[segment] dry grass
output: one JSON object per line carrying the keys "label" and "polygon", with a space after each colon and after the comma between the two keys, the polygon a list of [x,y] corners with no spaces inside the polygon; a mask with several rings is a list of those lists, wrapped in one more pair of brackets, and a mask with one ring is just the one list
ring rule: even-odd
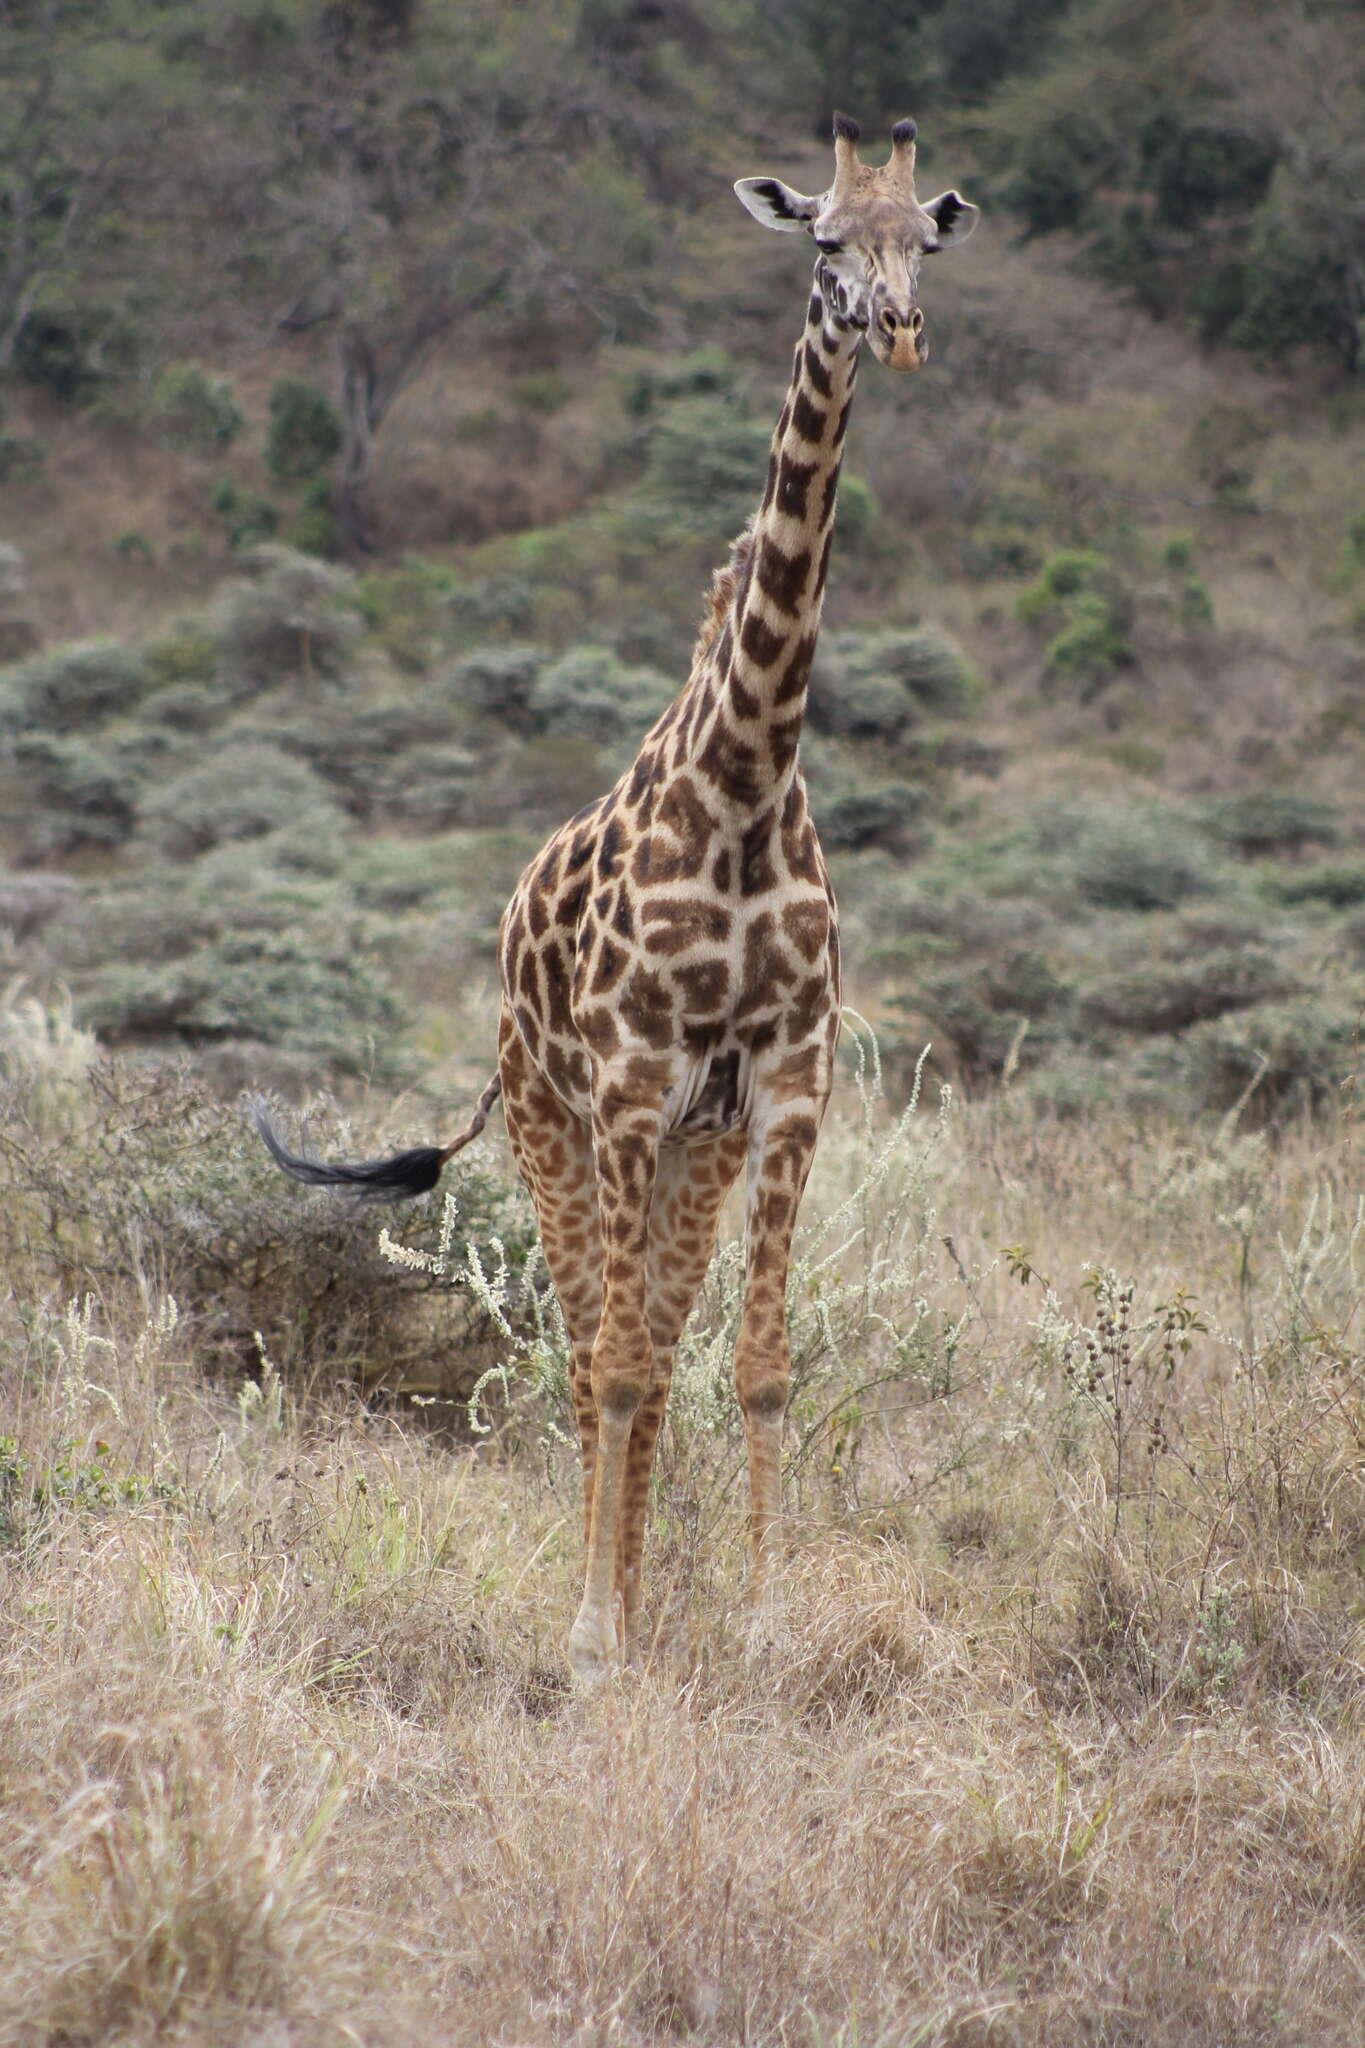
{"label": "dry grass", "polygon": [[1304,1128],[1279,1142],[1037,1123],[1008,1096],[906,1127],[867,1188],[885,1122],[846,1113],[823,1151],[794,1322],[803,1376],[791,1423],[792,1580],[787,1639],[757,1671],[743,1661],[741,1515],[733,1418],[712,1398],[733,1291],[728,1257],[709,1288],[665,1447],[652,1536],[655,1655],[593,1699],[569,1691],[561,1651],[577,1593],[577,1474],[537,1395],[517,1393],[495,1436],[472,1445],[345,1396],[206,1380],[167,1302],[126,1292],[72,1310],[17,1287],[0,1407],[0,2044],[413,2042],[878,2044],[1355,2042],[1365,1980],[1365,1682],[1362,1255],[1351,1132]]}

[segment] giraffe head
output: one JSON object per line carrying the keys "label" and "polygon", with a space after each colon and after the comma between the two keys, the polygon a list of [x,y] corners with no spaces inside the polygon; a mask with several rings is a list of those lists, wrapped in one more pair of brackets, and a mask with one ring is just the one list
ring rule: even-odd
{"label": "giraffe head", "polygon": [[820,252],[816,282],[832,313],[866,330],[872,350],[884,365],[903,372],[918,369],[929,354],[918,299],[918,275],[922,258],[967,239],[980,213],[954,189],[921,203],[914,185],[916,124],[903,119],[892,128],[892,152],[887,164],[875,169],[862,163],[857,152],[859,126],[845,115],[835,115],[835,181],[821,196],[805,196],[774,177],[745,178],[734,185],[740,200],[761,223],[780,232],[809,232]]}

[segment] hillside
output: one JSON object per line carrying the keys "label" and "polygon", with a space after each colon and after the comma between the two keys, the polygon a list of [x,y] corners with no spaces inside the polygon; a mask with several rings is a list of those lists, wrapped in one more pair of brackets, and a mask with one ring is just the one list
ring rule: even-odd
{"label": "hillside", "polygon": [[[661,8],[652,0],[21,0],[0,18],[0,1268],[0,2048],[509,2047],[1354,2048],[1365,1972],[1365,1309],[1358,1109],[1365,1012],[1365,81],[1356,8],[1309,0],[730,0]],[[956,185],[985,208],[979,232],[922,277],[931,364],[906,381],[862,365],[802,756],[840,904],[850,1011],[787,1289],[794,1369],[782,1471],[790,1605],[763,1654],[748,1651],[743,1433],[733,1390],[745,1228],[737,1196],[679,1352],[646,1518],[647,1654],[590,1696],[573,1692],[564,1649],[582,1578],[582,1491],[564,1331],[499,1114],[430,1195],[385,1213],[284,1181],[243,1119],[243,1090],[267,1092],[293,1141],[354,1159],[452,1135],[492,1070],[499,911],[544,835],[613,780],[684,677],[711,573],[755,504],[807,291],[807,244],[759,231],[729,190],[746,173],[823,187],[833,107],[856,110],[872,157],[900,114],[920,117],[922,193]]]}

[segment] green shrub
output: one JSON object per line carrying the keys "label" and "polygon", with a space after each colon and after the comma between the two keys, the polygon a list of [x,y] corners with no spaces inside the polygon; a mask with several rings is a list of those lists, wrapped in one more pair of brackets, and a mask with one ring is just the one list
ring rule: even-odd
{"label": "green shrub", "polygon": [[1095,694],[1118,668],[1132,661],[1131,648],[1110,600],[1097,592],[1086,592],[1071,599],[1066,609],[1066,623],[1047,645],[1045,657],[1049,672],[1078,682],[1083,702]]}
{"label": "green shrub", "polygon": [[428,833],[472,819],[472,799],[484,774],[478,756],[455,744],[435,744],[412,749],[392,762],[380,794],[380,802],[414,828]]}
{"label": "green shrub", "polygon": [[171,447],[207,452],[227,447],[242,434],[247,421],[228,378],[211,374],[193,362],[170,364],[158,374],[151,391],[150,413],[159,438]]}
{"label": "green shrub", "polygon": [[1260,355],[1278,355],[1306,343],[1336,356],[1348,369],[1357,363],[1360,348],[1359,311],[1350,253],[1320,221],[1316,210],[1304,208],[1301,181],[1283,164],[1277,171],[1271,191],[1256,216],[1244,265],[1242,309],[1229,331],[1229,340]]}
{"label": "green shrub", "polygon": [[525,730],[531,722],[531,699],[539,677],[549,658],[542,648],[515,645],[481,648],[452,663],[437,676],[430,693],[434,700],[444,700],[461,710],[487,714],[515,728]]}
{"label": "green shrub", "polygon": [[1016,601],[1016,614],[1027,623],[1041,623],[1064,601],[1093,589],[1103,576],[1105,569],[1104,558],[1092,549],[1064,549],[1056,552],[1047,559],[1035,583],[1022,593]]}
{"label": "green shrub", "polygon": [[1198,418],[1188,438],[1187,451],[1196,476],[1221,500],[1232,505],[1242,505],[1254,475],[1254,455],[1268,437],[1271,429],[1262,414],[1246,406],[1220,401],[1207,408]]}
{"label": "green shrub", "polygon": [[225,707],[219,694],[201,684],[189,684],[159,691],[150,701],[144,714],[147,725],[163,725],[177,732],[202,733],[212,729],[224,717]]}
{"label": "green shrub", "polygon": [[268,472],[279,483],[297,483],[314,477],[334,462],[343,444],[341,415],[317,386],[302,377],[284,376],[275,383],[269,397],[265,457]]}
{"label": "green shrub", "polygon": [[1228,1110],[1250,1091],[1249,1109],[1252,1116],[1328,1108],[1341,1102],[1345,1088],[1360,1066],[1360,1018],[1358,1010],[1306,997],[1262,1005],[1192,1028],[1182,1041],[1186,1071],[1195,1095],[1213,1109]]}
{"label": "green shrub", "polygon": [[36,437],[16,435],[0,427],[0,484],[17,486],[33,481],[42,473],[46,460],[46,446]]}
{"label": "green shrub", "polygon": [[278,507],[262,495],[241,485],[230,476],[223,476],[215,485],[210,500],[212,508],[222,523],[227,543],[233,552],[240,553],[271,540],[277,531],[280,516]]}
{"label": "green shrub", "polygon": [[258,546],[246,560],[247,577],[230,584],[216,607],[216,632],[222,666],[230,678],[259,691],[291,679],[337,678],[344,674],[364,630],[354,600],[354,579],[345,571],[280,545]]}
{"label": "green shrub", "polygon": [[628,411],[637,418],[643,418],[659,406],[685,399],[733,395],[736,387],[736,373],[732,359],[720,345],[707,345],[698,351],[672,358],[663,357],[633,376],[627,386],[625,400]]}
{"label": "green shrub", "polygon": [[1169,909],[1213,886],[1214,870],[1202,842],[1176,817],[1157,814],[1136,814],[1089,822],[1073,852],[1074,878],[1081,894],[1087,901],[1108,908],[1146,912]]}
{"label": "green shrub", "polygon": [[12,755],[22,781],[25,808],[23,819],[25,851],[30,858],[88,847],[115,847],[127,839],[136,825],[139,780],[126,766],[93,748],[87,741],[37,732],[24,735],[13,744]]}
{"label": "green shrub", "polygon": [[1203,579],[1196,575],[1189,575],[1182,580],[1178,602],[1178,611],[1181,623],[1188,629],[1195,631],[1213,628],[1215,618],[1211,595]]}
{"label": "green shrub", "polygon": [[493,633],[523,634],[532,627],[535,614],[537,591],[534,582],[526,576],[510,572],[502,572],[457,583],[445,596],[443,604],[443,621],[446,631],[467,639],[478,639]]}
{"label": "green shrub", "polygon": [[333,487],[327,475],[319,475],[305,483],[300,493],[298,509],[287,524],[284,536],[286,543],[301,552],[332,560],[341,550],[341,539],[334,512]]}
{"label": "green shrub", "polygon": [[1082,1019],[1088,1026],[1104,1026],[1138,1034],[1174,1032],[1269,999],[1295,993],[1295,978],[1264,948],[1216,948],[1189,960],[1151,963],[1121,969],[1101,977],[1082,990],[1080,1001]]}
{"label": "green shrub", "polygon": [[987,965],[960,965],[926,974],[912,997],[937,1030],[948,1036],[964,1073],[971,1079],[998,1079],[1011,1056],[1026,1067],[1034,1064],[1065,1032],[1073,993],[1044,954],[1029,948],[1008,949]]}
{"label": "green shrub", "polygon": [[511,389],[516,402],[525,409],[541,415],[551,415],[561,410],[573,397],[575,388],[573,380],[561,370],[550,369],[523,373],[511,381]]}
{"label": "green shrub", "polygon": [[903,855],[918,851],[926,844],[924,817],[927,793],[922,786],[898,782],[886,782],[824,798],[817,803],[819,835],[826,848],[849,851],[880,843]]}
{"label": "green shrub", "polygon": [[1005,205],[1022,216],[1028,233],[1034,236],[1082,226],[1090,213],[1097,184],[1114,166],[1114,146],[1100,123],[1073,111],[1033,126],[1021,140],[1014,159],[1013,172],[1003,191]]}
{"label": "green shrub", "polygon": [[359,905],[390,914],[410,910],[451,889],[453,864],[464,849],[465,835],[457,832],[444,838],[429,836],[418,838],[369,836],[350,847],[347,868],[348,881]]}
{"label": "green shrub", "polygon": [[699,396],[671,402],[656,414],[649,439],[645,477],[641,489],[645,505],[675,531],[728,537],[747,519],[762,481],[771,435],[771,426],[717,397]]}
{"label": "green shrub", "polygon": [[1347,523],[1345,541],[1345,551],[1348,564],[1354,571],[1365,566],[1365,510],[1352,516]]}
{"label": "green shrub", "polygon": [[1211,830],[1220,841],[1242,855],[1251,857],[1299,851],[1309,843],[1331,845],[1340,838],[1339,810],[1333,803],[1295,790],[1262,790],[1234,793],[1218,800],[1209,808],[1208,819]]}
{"label": "green shrub", "polygon": [[[375,1213],[346,1200],[299,1188],[282,1176],[237,1108],[224,1105],[180,1065],[136,1066],[106,1055],[74,1087],[70,1133],[58,1144],[43,1134],[22,1095],[11,1095],[5,1132],[13,1192],[0,1209],[0,1265],[61,1297],[145,1287],[149,1248],[154,1248],[157,1280],[194,1327],[196,1357],[233,1374],[258,1371],[257,1330],[277,1366],[332,1378],[346,1373],[373,1389],[400,1387],[411,1373],[431,1392],[433,1352],[442,1355],[435,1386],[451,1396],[467,1392],[489,1356],[486,1313],[470,1291],[383,1259]],[[497,1266],[492,1240],[504,1246],[513,1274],[524,1272],[533,1242],[528,1206],[515,1183],[489,1173],[466,1154],[443,1177],[458,1204],[460,1239],[474,1242],[488,1271]],[[316,1102],[302,1134],[285,1118],[289,1139],[328,1156],[368,1156],[432,1138],[429,1127],[353,1131],[332,1103]],[[434,1248],[441,1228],[443,1193],[433,1193],[404,1209],[403,1239]]]}
{"label": "green shrub", "polygon": [[1350,909],[1365,903],[1365,858],[1326,862],[1267,876],[1265,885],[1278,901],[1289,904],[1321,903],[1338,910]]}
{"label": "green shrub", "polygon": [[1050,556],[1035,583],[1022,592],[1015,605],[1018,616],[1028,624],[1061,623],[1045,649],[1047,672],[1077,682],[1082,701],[1087,701],[1105,685],[1115,670],[1133,659],[1128,637],[1133,612],[1130,588],[1107,559],[1092,549],[1066,549]]}
{"label": "green shrub", "polygon": [[12,356],[13,369],[22,380],[47,391],[62,404],[81,407],[95,398],[112,377],[118,348],[107,321],[96,313],[54,308],[32,312],[17,333]]}
{"label": "green shrub", "polygon": [[963,714],[976,702],[981,686],[956,643],[932,627],[868,632],[850,631],[826,635],[817,649],[810,682],[808,706],[811,725],[818,731],[853,739],[899,741],[924,711],[950,716]]}
{"label": "green shrub", "polygon": [[10,719],[28,726],[39,726],[57,732],[88,728],[133,707],[145,693],[151,680],[143,654],[112,641],[95,640],[73,643],[33,657],[10,669],[5,679]]}
{"label": "green shrub", "polygon": [[651,668],[626,668],[609,649],[584,645],[571,650],[537,674],[529,694],[527,713],[533,731],[576,735],[605,746],[641,736],[677,693],[672,680]]}
{"label": "green shrub", "polygon": [[158,849],[170,859],[184,860],[224,842],[256,838],[279,829],[305,816],[319,827],[335,820],[335,809],[320,779],[309,767],[262,744],[241,740],[219,747],[211,757],[149,793],[144,808],[144,825]]}
{"label": "green shrub", "polygon": [[190,618],[178,620],[168,629],[142,647],[142,657],[146,667],[149,688],[157,689],[171,685],[212,682],[217,662],[217,642],[208,622]]}
{"label": "green shrub", "polygon": [[[87,904],[81,927],[69,933],[73,992],[81,1022],[112,1040],[205,1049],[254,1040],[307,1063],[309,1070],[403,1078],[407,1054],[400,1037],[402,1012],[394,991],[375,963],[372,939],[334,880],[262,864],[264,840],[245,852],[239,848],[173,877],[141,876]],[[305,851],[306,820],[299,820],[296,845]],[[278,859],[281,843],[272,840],[269,851]]]}

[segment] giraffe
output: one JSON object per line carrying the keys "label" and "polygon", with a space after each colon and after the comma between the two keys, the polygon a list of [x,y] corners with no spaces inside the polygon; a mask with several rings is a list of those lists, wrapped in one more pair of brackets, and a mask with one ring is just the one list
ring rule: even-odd
{"label": "giraffe", "polygon": [[744,1294],[733,1369],[748,1451],[754,1628],[760,1639],[780,1626],[781,1446],[790,1372],[784,1297],[793,1230],[831,1088],[842,998],[835,902],[806,799],[797,750],[830,553],[837,484],[862,341],[892,371],[914,371],[928,359],[917,289],[921,259],[970,234],[978,212],[953,189],[922,203],[914,191],[915,123],[896,123],[889,162],[875,170],[859,161],[857,123],[835,116],[835,177],[823,196],[805,196],[772,176],[739,180],[737,197],[764,226],[811,235],[817,253],[812,287],[759,507],[716,576],[687,682],[614,787],[559,828],[522,876],[500,923],[498,1068],[469,1127],[444,1148],[424,1147],[390,1160],[331,1166],[288,1152],[259,1107],[255,1119],[279,1164],[300,1177],[387,1195],[420,1192],[479,1129],[500,1091],[513,1155],[535,1205],[545,1259],[564,1315],[581,1452],[586,1559],[582,1599],[567,1647],[574,1673],[590,1684],[638,1645],[646,1497],[678,1341],[713,1250],[723,1200],[746,1168]]}

